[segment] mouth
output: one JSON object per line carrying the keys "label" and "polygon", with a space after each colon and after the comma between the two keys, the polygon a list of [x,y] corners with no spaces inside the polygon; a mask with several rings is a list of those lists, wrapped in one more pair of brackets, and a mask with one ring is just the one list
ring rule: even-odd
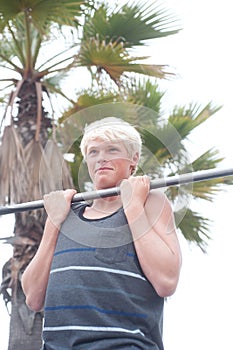
{"label": "mouth", "polygon": [[114,170],[112,168],[108,167],[101,167],[97,169],[96,168],[95,173],[103,171],[109,171]]}

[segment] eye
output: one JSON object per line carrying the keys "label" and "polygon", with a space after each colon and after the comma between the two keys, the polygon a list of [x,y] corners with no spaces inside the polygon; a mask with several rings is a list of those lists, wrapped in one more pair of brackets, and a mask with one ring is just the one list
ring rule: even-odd
{"label": "eye", "polygon": [[109,148],[109,151],[112,152],[117,152],[119,149],[117,147],[113,146]]}
{"label": "eye", "polygon": [[92,149],[89,150],[88,153],[89,156],[94,155],[97,153],[97,149],[92,148]]}

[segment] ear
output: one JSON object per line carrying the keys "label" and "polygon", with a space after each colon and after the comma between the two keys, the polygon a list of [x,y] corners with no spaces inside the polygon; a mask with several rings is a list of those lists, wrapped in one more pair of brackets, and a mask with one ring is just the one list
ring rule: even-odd
{"label": "ear", "polygon": [[139,156],[138,152],[136,152],[133,157],[130,165],[131,173],[131,175],[134,173],[137,167],[139,160]]}

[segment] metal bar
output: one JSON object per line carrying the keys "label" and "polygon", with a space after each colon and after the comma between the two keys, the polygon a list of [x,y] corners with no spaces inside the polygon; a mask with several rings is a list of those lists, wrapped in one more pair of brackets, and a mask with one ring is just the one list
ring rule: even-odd
{"label": "metal bar", "polygon": [[[229,168],[227,169],[212,169],[200,171],[178,175],[165,178],[158,179],[151,181],[150,189],[154,189],[196,182],[229,176],[233,176],[233,168]],[[114,187],[114,188],[92,191],[75,194],[72,200],[72,203],[100,198],[104,198],[112,196],[116,196],[120,194],[120,187]],[[25,211],[40,209],[44,207],[44,200],[39,200],[7,206],[0,206],[0,215],[3,215]]]}

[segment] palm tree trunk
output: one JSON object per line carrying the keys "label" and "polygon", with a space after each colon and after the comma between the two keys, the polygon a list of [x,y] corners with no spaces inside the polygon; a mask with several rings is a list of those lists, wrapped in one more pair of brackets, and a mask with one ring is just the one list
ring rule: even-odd
{"label": "palm tree trunk", "polygon": [[40,350],[42,345],[41,334],[43,316],[42,313],[36,313],[32,311],[26,306],[25,302],[25,298],[24,294],[20,285],[17,289],[17,297],[12,299],[11,311],[10,328],[8,350]]}
{"label": "palm tree trunk", "polygon": [[10,278],[10,282],[7,286],[11,288],[11,309],[10,328],[8,350],[40,350],[42,343],[41,334],[42,330],[43,314],[42,312],[34,312],[28,308],[25,302],[25,297],[21,285],[21,277],[23,272],[30,261],[33,257],[38,247],[43,230],[43,223],[41,223],[43,215],[34,217],[30,211],[26,217],[19,214],[16,215],[15,230],[15,237],[13,240],[14,252],[9,265],[11,273]]}
{"label": "palm tree trunk", "polygon": [[[25,80],[18,94],[17,109],[17,115],[12,117],[12,124],[16,131],[17,136],[14,144],[18,145],[17,151],[12,154],[18,154],[18,147],[22,155],[22,166],[16,166],[14,161],[12,164],[14,171],[13,177],[17,179],[14,189],[14,192],[21,188],[16,201],[22,202],[30,200],[39,200],[45,191],[55,190],[61,183],[49,181],[52,165],[47,161],[44,162],[47,166],[42,167],[43,171],[41,174],[41,165],[42,161],[45,157],[43,150],[48,141],[48,134],[52,127],[52,120],[48,117],[43,105],[42,88],[37,86],[39,83]],[[14,238],[10,237],[8,243],[12,244],[14,248],[13,256],[7,266],[8,268],[0,292],[4,294],[12,303],[12,309],[10,323],[10,333],[8,350],[39,350],[42,342],[41,338],[42,328],[43,313],[37,313],[30,311],[25,302],[25,296],[22,289],[21,282],[21,278],[25,269],[35,254],[40,243],[46,218],[44,208],[26,213],[17,213],[15,217]],[[56,163],[56,167],[64,167],[62,155],[53,149],[52,151],[53,163]],[[64,172],[64,178],[69,178],[64,186],[68,188],[72,186],[71,176],[67,168]],[[7,289],[11,289],[11,297],[7,293]],[[41,177],[43,180],[45,185],[41,187]],[[26,179],[23,185],[19,179]]]}
{"label": "palm tree trunk", "polygon": [[[13,242],[14,252],[11,262],[11,276],[10,287],[12,292],[11,297],[11,302],[12,306],[10,324],[10,332],[8,350],[40,350],[42,343],[42,337],[41,339],[42,328],[43,312],[35,313],[28,308],[25,302],[25,297],[21,285],[21,276],[26,267],[35,254],[40,242],[42,236],[45,219],[44,211],[38,210],[39,211],[30,212],[26,214],[17,214],[15,218],[15,226],[14,231],[15,237]],[[18,111],[17,116],[13,118],[13,124],[16,126],[17,132],[20,137],[23,148],[27,146],[31,140],[33,140],[37,131],[37,108],[38,98],[35,83],[25,80],[18,95],[19,99],[17,103],[18,107]],[[42,106],[42,116],[39,131],[39,142],[43,147],[48,140],[48,128],[51,128],[51,119],[47,118],[46,113]],[[28,186],[27,195],[31,196],[30,189],[38,185],[33,183],[33,177],[31,177]]]}

